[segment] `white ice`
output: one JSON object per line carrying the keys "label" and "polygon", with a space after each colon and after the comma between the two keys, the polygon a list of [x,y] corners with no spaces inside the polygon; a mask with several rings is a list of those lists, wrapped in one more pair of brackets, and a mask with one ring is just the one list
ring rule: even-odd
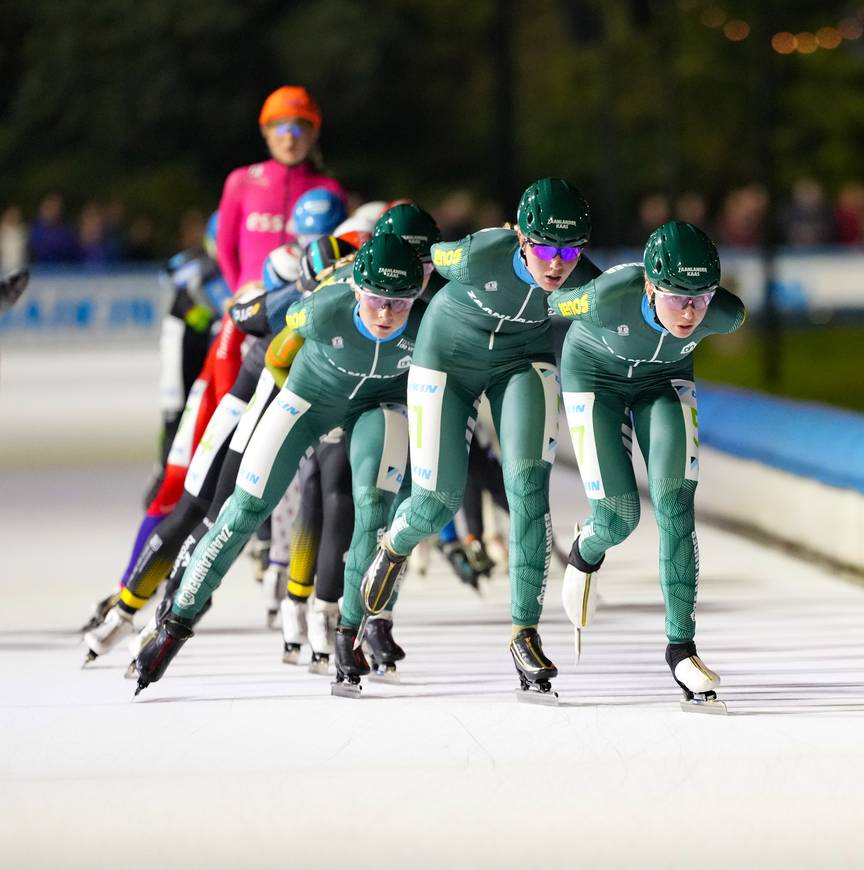
{"label": "white ice", "polygon": [[[264,628],[264,603],[247,558],[240,559],[217,594],[216,605],[163,679],[132,701],[133,685],[122,677],[129,658],[123,648],[81,670],[84,651],[76,631],[94,601],[110,591],[125,562],[140,510],[146,463],[53,467],[18,462],[0,470],[0,865],[5,868],[390,868],[602,868],[857,867],[863,864],[861,723],[864,719],[864,589],[844,577],[702,524],[700,530],[701,573],[697,639],[704,662],[722,675],[728,717],[684,714],[665,662],[662,602],[656,578],[657,535],[649,508],[633,538],[611,553],[600,575],[601,602],[595,624],[584,633],[582,663],[574,662],[573,632],[560,607],[560,569],[554,563],[541,630],[547,652],[560,668],[558,709],[518,704],[509,653],[509,591],[506,577],[496,573],[477,596],[435,558],[425,579],[410,575],[398,605],[396,635],[407,651],[398,686],[367,683],[359,702],[329,696],[329,679],[281,663],[281,634]],[[559,467],[554,475],[554,525],[562,545],[585,506],[575,474]],[[4,368],[3,423],[14,391],[15,359]],[[73,402],[67,401],[69,432],[75,435]],[[122,420],[124,434],[137,418]]]}

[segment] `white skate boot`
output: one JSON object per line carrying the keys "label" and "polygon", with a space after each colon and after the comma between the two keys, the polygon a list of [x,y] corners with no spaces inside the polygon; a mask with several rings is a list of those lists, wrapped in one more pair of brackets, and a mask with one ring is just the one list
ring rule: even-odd
{"label": "white skate boot", "polygon": [[132,637],[129,643],[128,648],[131,655],[131,660],[124,675],[128,679],[137,679],[137,670],[136,661],[138,656],[141,651],[156,635],[158,630],[156,612],[154,612],[144,627],[140,632]]}
{"label": "white skate boot", "polygon": [[329,669],[330,657],[334,654],[335,631],[339,616],[339,608],[337,603],[320,601],[316,599],[309,614],[308,623],[308,635],[312,656],[308,672],[326,675]]}
{"label": "white skate boot", "polygon": [[691,641],[684,643],[671,643],[667,645],[665,657],[675,680],[684,694],[685,700],[681,702],[682,709],[687,712],[701,712],[725,715],[727,711],[726,705],[717,698],[715,690],[721,683],[720,677],[703,663],[697,653],[695,643]]}
{"label": "white skate boot", "polygon": [[115,606],[107,614],[103,622],[99,625],[85,633],[84,638],[88,651],[84,664],[85,666],[101,655],[105,654],[124,639],[134,633],[133,615]]}
{"label": "white skate boot", "polygon": [[286,596],[282,601],[280,605],[284,646],[283,657],[283,662],[287,664],[298,664],[302,645],[308,642],[307,623],[307,601],[298,601]]}
{"label": "white skate boot", "polygon": [[287,588],[287,567],[274,563],[270,563],[263,575],[262,583],[266,604],[266,620],[268,628],[273,628],[280,609],[280,601],[285,595]]}
{"label": "white skate boot", "polygon": [[596,573],[603,561],[603,557],[596,565],[591,565],[582,558],[579,550],[577,537],[570,552],[562,586],[562,602],[566,614],[575,627],[575,644],[577,663],[581,658],[581,631],[588,626],[593,618],[598,602]]}

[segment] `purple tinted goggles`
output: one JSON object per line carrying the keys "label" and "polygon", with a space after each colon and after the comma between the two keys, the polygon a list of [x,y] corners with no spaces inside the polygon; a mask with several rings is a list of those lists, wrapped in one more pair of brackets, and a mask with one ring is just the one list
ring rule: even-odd
{"label": "purple tinted goggles", "polygon": [[582,253],[583,247],[577,246],[571,246],[559,247],[543,244],[527,238],[527,244],[531,247],[534,254],[540,259],[544,261],[552,261],[556,256],[560,256],[564,262],[572,262],[578,258]]}
{"label": "purple tinted goggles", "polygon": [[367,305],[373,310],[378,311],[389,307],[393,313],[401,313],[410,309],[414,302],[414,298],[394,298],[375,295],[367,292],[363,292],[363,298]]}

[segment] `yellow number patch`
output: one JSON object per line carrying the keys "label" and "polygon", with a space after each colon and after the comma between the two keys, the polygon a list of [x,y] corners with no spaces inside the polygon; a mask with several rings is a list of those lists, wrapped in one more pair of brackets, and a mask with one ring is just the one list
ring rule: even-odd
{"label": "yellow number patch", "polygon": [[589,310],[588,296],[586,292],[582,296],[570,301],[562,302],[558,305],[560,313],[564,316],[575,316],[587,314]]}
{"label": "yellow number patch", "polygon": [[286,324],[288,328],[295,330],[304,325],[307,318],[305,309],[293,314],[288,314],[286,317]]}
{"label": "yellow number patch", "polygon": [[435,266],[450,266],[455,265],[461,262],[463,251],[462,247],[451,250],[441,250],[439,249],[434,252],[433,262]]}

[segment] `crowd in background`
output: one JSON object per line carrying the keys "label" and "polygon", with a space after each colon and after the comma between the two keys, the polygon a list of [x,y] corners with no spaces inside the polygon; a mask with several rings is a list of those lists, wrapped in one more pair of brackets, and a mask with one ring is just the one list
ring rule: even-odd
{"label": "crowd in background", "polygon": [[[190,209],[181,216],[176,235],[176,247],[171,251],[158,250],[153,219],[144,214],[128,215],[125,205],[117,199],[86,202],[74,218],[68,215],[62,194],[53,191],[44,196],[30,221],[18,205],[7,205],[0,213],[0,268],[4,271],[30,263],[75,263],[98,268],[121,262],[152,261],[201,243],[207,216],[202,210]],[[690,190],[673,199],[662,193],[647,194],[639,201],[636,221],[622,244],[639,247],[656,227],[673,218],[694,223],[704,228],[721,246],[754,247],[765,241],[769,201],[766,187],[756,182],[731,190],[713,210],[704,194]],[[777,208],[778,236],[780,243],[796,247],[827,245],[864,246],[864,184],[853,181],[842,186],[832,201],[823,185],[814,179],[801,178]],[[438,221],[445,239],[456,239],[481,227],[499,225],[509,218],[493,202],[479,200],[467,191],[457,191],[444,198],[431,211]]]}

